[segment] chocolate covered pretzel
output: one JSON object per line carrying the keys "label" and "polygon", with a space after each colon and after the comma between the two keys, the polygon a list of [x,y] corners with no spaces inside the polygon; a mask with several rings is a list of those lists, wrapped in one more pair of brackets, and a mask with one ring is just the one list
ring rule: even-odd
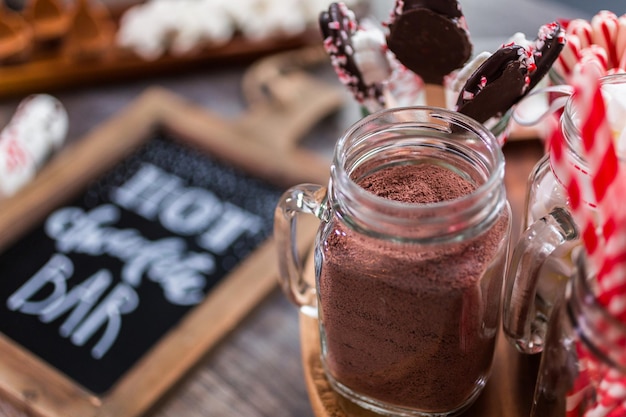
{"label": "chocolate covered pretzel", "polygon": [[387,38],[387,45],[401,63],[420,76],[428,84],[443,84],[444,76],[463,65],[471,57],[472,46],[461,8],[456,0],[397,0],[388,25],[389,31]]}
{"label": "chocolate covered pretzel", "polygon": [[[381,31],[380,35],[381,39],[377,41],[375,33],[368,34],[359,24],[353,11],[348,8],[344,3],[331,3],[328,10],[321,13],[319,17],[319,25],[324,39],[323,44],[326,51],[331,58],[331,63],[341,83],[345,85],[357,101],[373,112],[383,107],[385,102],[383,83],[384,79],[390,75],[389,63],[385,60],[383,48],[385,40]],[[357,63],[357,54],[366,48],[369,53],[361,54],[361,60]]]}
{"label": "chocolate covered pretzel", "polygon": [[528,90],[531,91],[548,72],[558,58],[566,42],[565,31],[558,22],[555,21],[541,26],[532,46],[532,51],[535,63],[536,69],[529,74],[530,80]]}

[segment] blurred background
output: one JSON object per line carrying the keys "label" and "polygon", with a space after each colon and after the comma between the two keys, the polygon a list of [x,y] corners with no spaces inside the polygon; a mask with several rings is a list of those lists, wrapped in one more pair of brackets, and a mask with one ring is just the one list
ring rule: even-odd
{"label": "blurred background", "polygon": [[[305,44],[321,46],[319,30],[313,23],[304,42],[288,43],[290,39],[286,36],[255,44],[245,41],[199,52],[185,57],[164,56],[151,62],[138,62],[136,57],[121,54],[112,59],[61,62],[47,51],[34,52],[30,60],[0,66],[0,129],[6,125],[21,100],[31,92],[53,94],[66,108],[69,119],[67,142],[78,141],[97,126],[122,111],[148,88],[156,85],[168,89],[217,117],[235,121],[249,110],[250,104],[243,85],[245,74],[258,62],[287,46],[293,48]],[[151,413],[151,417],[239,416],[252,417],[309,417],[312,413],[302,373],[297,310],[279,291],[275,291],[221,343],[183,383]],[[476,53],[495,50],[514,33],[521,32],[533,40],[541,25],[559,19],[590,18],[600,9],[609,9],[620,15],[626,12],[626,0],[460,0]],[[326,117],[302,138],[300,146],[328,157],[337,139],[345,129],[362,116],[359,108],[343,89],[325,56],[320,65],[310,69],[310,73],[346,94],[345,103]],[[511,164],[511,177],[517,180],[516,208],[521,208],[526,175],[544,148],[536,139],[511,148],[514,155],[529,148],[532,156],[517,173]],[[386,21],[395,0],[370,0],[371,13],[379,21]],[[104,4],[117,10],[139,3],[134,0],[104,0]],[[8,411],[0,398],[0,417],[32,417],[17,410]],[[322,0],[274,0],[280,4],[321,4]],[[152,25],[145,25],[139,33],[149,42]],[[2,0],[19,8],[25,0]],[[280,68],[270,68],[270,75],[281,76]],[[240,0],[219,0],[241,5]],[[170,0],[182,5],[184,0]],[[195,16],[201,21],[207,16]],[[35,78],[43,84],[32,83]]]}
{"label": "blurred background", "polygon": [[[475,47],[475,51],[492,50],[498,47],[504,38],[518,32],[525,33],[528,38],[534,38],[539,27],[543,24],[555,19],[562,19],[581,18],[590,19],[598,11],[604,9],[612,10],[618,15],[626,13],[626,2],[619,0],[599,0],[595,1],[581,0],[498,0],[494,1],[474,0],[460,0]],[[394,0],[376,0],[371,3],[375,15],[380,18],[387,18]]]}

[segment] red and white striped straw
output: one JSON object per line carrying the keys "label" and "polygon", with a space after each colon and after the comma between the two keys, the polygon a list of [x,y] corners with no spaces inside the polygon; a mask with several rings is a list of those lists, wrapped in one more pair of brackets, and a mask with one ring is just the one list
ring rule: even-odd
{"label": "red and white striped straw", "polygon": [[[597,71],[591,66],[583,67],[573,78],[574,91],[572,98],[579,120],[588,177],[593,193],[593,205],[585,204],[582,197],[584,184],[573,165],[566,159],[563,150],[564,139],[560,129],[555,130],[550,141],[551,162],[560,174],[559,179],[567,190],[573,215],[580,228],[583,242],[593,269],[597,272],[598,288],[598,298],[611,314],[626,323],[626,210],[622,209],[620,198],[626,195],[626,173],[619,161],[611,131],[606,115],[606,108]],[[588,389],[587,380],[596,387],[596,403],[585,413],[585,417],[623,416],[626,411],[626,376],[606,371],[600,373],[601,365],[594,361],[592,355],[582,354],[586,349],[579,345],[579,359],[583,365],[574,390],[568,394],[569,413],[581,406],[582,392]],[[615,338],[611,342],[623,347],[624,339]]]}
{"label": "red and white striped straw", "polygon": [[601,232],[596,243],[591,236],[587,236],[586,248],[596,266],[599,286],[598,298],[607,308],[610,313],[626,322],[626,292],[624,287],[626,283],[626,211],[621,209],[622,199],[626,194],[626,173],[618,158],[611,129],[606,116],[606,109],[599,78],[588,75],[584,70],[574,78],[575,83],[573,99],[580,118],[580,130],[595,197],[597,224]]}
{"label": "red and white striped straw", "polygon": [[[599,78],[593,71],[585,71],[584,66],[582,71],[573,78],[574,92],[572,98],[580,118],[580,129],[585,153],[584,157],[588,165],[596,203],[595,217],[586,206],[581,206],[581,210],[574,210],[574,215],[579,217],[582,225],[583,240],[590,260],[596,269],[599,289],[598,298],[611,314],[626,323],[626,211],[621,209],[620,198],[626,194],[626,173],[618,158],[610,126],[606,116],[606,109]],[[597,417],[613,415],[622,415],[626,408],[626,376],[611,369],[601,373],[602,377],[596,383],[596,404],[585,413],[585,417]],[[591,355],[582,359],[591,361]],[[618,344],[623,344],[623,340],[615,340]],[[572,186],[571,190],[575,191],[577,186]]]}

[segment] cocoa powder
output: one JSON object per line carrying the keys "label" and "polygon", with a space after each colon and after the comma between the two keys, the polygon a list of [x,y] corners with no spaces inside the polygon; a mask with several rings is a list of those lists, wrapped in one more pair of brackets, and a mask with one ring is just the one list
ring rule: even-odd
{"label": "cocoa powder", "polygon": [[358,182],[361,187],[380,197],[408,203],[433,203],[456,199],[472,192],[476,188],[473,184],[448,170],[440,166],[431,164],[423,164],[419,165],[405,165],[393,166],[367,176]]}
{"label": "cocoa powder", "polygon": [[[321,250],[323,255],[318,286],[320,294],[320,316],[324,346],[325,366],[334,378],[352,390],[384,402],[428,412],[448,411],[457,408],[473,395],[489,374],[499,322],[499,301],[505,256],[495,256],[501,249],[508,222],[504,214],[491,228],[477,237],[459,243],[433,246],[385,242],[357,233],[340,223],[328,232]],[[376,172],[358,181],[361,187],[381,197],[412,203],[429,203],[460,198],[476,188],[472,183],[446,168],[431,164],[390,167]]]}

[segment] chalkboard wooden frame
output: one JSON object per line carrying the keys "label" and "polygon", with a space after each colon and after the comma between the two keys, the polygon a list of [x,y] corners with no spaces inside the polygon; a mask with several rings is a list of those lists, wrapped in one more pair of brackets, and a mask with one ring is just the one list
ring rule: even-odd
{"label": "chalkboard wooden frame", "polygon": [[[40,223],[51,211],[79,193],[88,181],[96,179],[151,137],[157,129],[166,131],[175,138],[206,150],[214,157],[243,169],[253,175],[283,187],[302,182],[324,183],[327,179],[328,163],[318,155],[296,147],[295,142],[315,122],[341,104],[343,98],[332,89],[296,72],[280,80],[292,77],[292,83],[285,84],[272,94],[289,95],[267,105],[258,105],[237,120],[227,121],[163,89],[151,88],[118,115],[95,129],[83,139],[71,145],[50,162],[32,183],[14,197],[0,203],[0,253],[36,224]],[[276,285],[278,273],[272,239],[270,238],[239,264],[204,300],[186,315],[178,326],[167,334],[103,396],[94,395],[4,335],[0,333],[0,394],[37,415],[48,417],[133,417],[144,413],[220,339],[225,335]],[[303,226],[300,234],[299,249],[303,253],[312,240],[315,228],[313,223]]]}

